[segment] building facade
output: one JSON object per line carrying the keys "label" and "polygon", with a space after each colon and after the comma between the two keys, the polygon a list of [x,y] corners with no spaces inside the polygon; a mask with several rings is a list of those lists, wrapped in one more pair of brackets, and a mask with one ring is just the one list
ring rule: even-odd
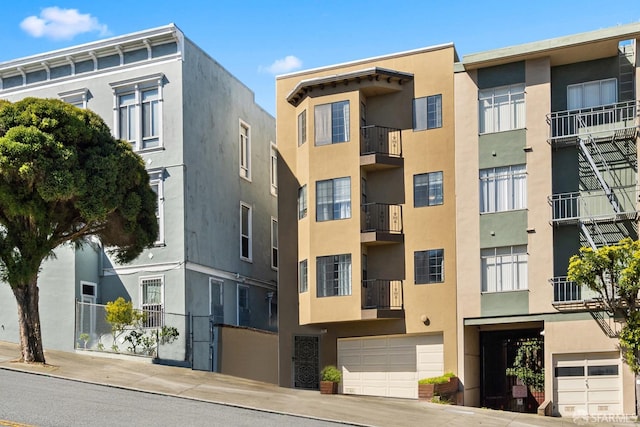
{"label": "building facade", "polygon": [[342,393],[417,398],[417,379],[456,369],[456,276],[453,71],[455,52],[451,44],[285,75],[277,78],[277,133],[279,153],[279,216],[285,227],[280,227],[281,262],[279,273],[281,311],[279,318],[280,350],[280,385],[302,388],[318,388],[318,369],[328,364],[338,364],[343,372]]}
{"label": "building facade", "polygon": [[634,414],[634,377],[621,359],[616,333],[620,325],[600,307],[592,292],[566,280],[569,258],[583,246],[597,247],[616,243],[625,236],[637,240],[637,69],[636,41],[640,34],[640,25],[634,24],[465,56],[456,67],[456,169],[458,185],[457,237],[458,259],[458,370],[463,379],[465,404],[518,411],[534,411],[542,397],[526,391],[520,396],[515,378],[505,375],[505,369],[513,364],[518,348],[525,342],[540,343],[539,362],[544,368],[544,400],[552,402],[547,412],[562,416]]}
{"label": "building facade", "polygon": [[[102,304],[121,296],[133,302],[134,307],[163,315],[163,319],[150,318],[148,322],[178,327],[179,339],[170,352],[160,356],[203,370],[216,370],[217,341],[212,333],[213,325],[221,323],[270,330],[277,328],[277,186],[275,164],[275,119],[254,102],[254,94],[219,64],[193,43],[174,24],[136,33],[11,61],[0,64],[0,98],[14,101],[27,97],[57,98],[94,111],[110,126],[115,137],[129,141],[147,165],[152,187],[158,195],[158,217],[160,232],[155,246],[145,251],[131,264],[117,265],[98,244],[77,252],[69,248],[58,248],[58,260],[46,261],[39,279],[44,347],[66,350],[74,348],[74,300]],[[17,341],[16,309],[8,286],[1,286],[2,303],[0,340]],[[87,312],[92,321],[82,323],[94,344],[101,338],[92,326],[103,320]]]}

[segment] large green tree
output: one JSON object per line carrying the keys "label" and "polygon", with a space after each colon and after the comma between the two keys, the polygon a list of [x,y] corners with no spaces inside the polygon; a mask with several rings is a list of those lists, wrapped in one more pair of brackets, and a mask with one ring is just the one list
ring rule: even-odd
{"label": "large green tree", "polygon": [[0,278],[10,285],[17,302],[22,361],[45,363],[39,314],[38,275],[42,262],[52,256],[55,248],[65,243],[82,246],[89,236],[97,236],[119,262],[130,262],[156,240],[158,226],[155,214],[156,196],[149,184],[149,178],[141,158],[133,152],[128,142],[114,140],[108,127],[100,117],[91,111],[80,109],[59,100],[27,98],[14,103],[0,100]]}
{"label": "large green tree", "polygon": [[[623,323],[619,336],[620,347],[623,351],[624,359],[639,380],[640,378],[640,307],[638,296],[640,289],[640,241],[633,241],[630,237],[622,240],[617,244],[594,249],[587,247],[581,248],[579,254],[571,257],[568,270],[568,279],[580,285],[584,285],[597,293],[605,311]],[[638,405],[639,390],[636,385],[636,405]]]}

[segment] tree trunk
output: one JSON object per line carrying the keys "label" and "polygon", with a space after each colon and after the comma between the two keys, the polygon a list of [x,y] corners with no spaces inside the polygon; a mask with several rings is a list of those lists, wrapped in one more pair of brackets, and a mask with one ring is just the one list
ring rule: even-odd
{"label": "tree trunk", "polygon": [[27,284],[23,286],[17,286],[12,288],[14,294],[17,302],[19,327],[21,350],[21,361],[26,362],[36,362],[45,363],[44,350],[43,352],[41,329],[39,311],[39,291],[36,277]]}

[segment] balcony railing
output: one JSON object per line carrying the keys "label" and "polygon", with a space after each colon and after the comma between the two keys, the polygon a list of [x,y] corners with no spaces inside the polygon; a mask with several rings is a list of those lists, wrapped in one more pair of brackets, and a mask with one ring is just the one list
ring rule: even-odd
{"label": "balcony railing", "polygon": [[574,139],[582,135],[588,134],[609,133],[626,129],[632,129],[637,126],[635,120],[637,116],[637,105],[636,101],[627,101],[618,103],[582,109],[556,112],[547,115],[547,121],[550,126],[549,142],[554,143]]}
{"label": "balcony railing", "polygon": [[396,234],[401,234],[403,229],[402,216],[402,208],[400,205],[375,203],[362,204],[361,225],[361,232],[380,232]]}
{"label": "balcony railing", "polygon": [[401,280],[389,280],[372,279],[362,281],[362,309],[403,309],[403,285]]}
{"label": "balcony railing", "polygon": [[360,153],[361,155],[372,154],[381,154],[393,157],[402,157],[401,131],[398,129],[372,125],[361,127],[361,138]]}
{"label": "balcony railing", "polygon": [[[585,219],[594,220],[612,218],[618,219],[631,218],[635,217],[637,213],[634,200],[636,200],[636,189],[633,185],[614,189],[613,194],[609,195],[603,190],[591,190],[587,192],[575,192],[555,194],[549,197],[549,202],[552,207],[552,219],[555,223],[576,221],[580,219]],[[618,207],[619,212],[615,212],[612,202]]]}
{"label": "balcony railing", "polygon": [[567,276],[560,276],[551,278],[551,281],[554,287],[554,303],[562,303],[577,302],[590,301],[598,298],[598,294],[587,287],[568,280]]}

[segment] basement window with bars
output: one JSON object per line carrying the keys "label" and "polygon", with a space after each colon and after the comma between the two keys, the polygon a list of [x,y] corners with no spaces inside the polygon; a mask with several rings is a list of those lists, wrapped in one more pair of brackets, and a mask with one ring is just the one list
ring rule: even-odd
{"label": "basement window with bars", "polygon": [[154,277],[152,278],[141,278],[141,284],[142,310],[145,315],[143,325],[146,328],[157,328],[163,326],[163,277]]}

